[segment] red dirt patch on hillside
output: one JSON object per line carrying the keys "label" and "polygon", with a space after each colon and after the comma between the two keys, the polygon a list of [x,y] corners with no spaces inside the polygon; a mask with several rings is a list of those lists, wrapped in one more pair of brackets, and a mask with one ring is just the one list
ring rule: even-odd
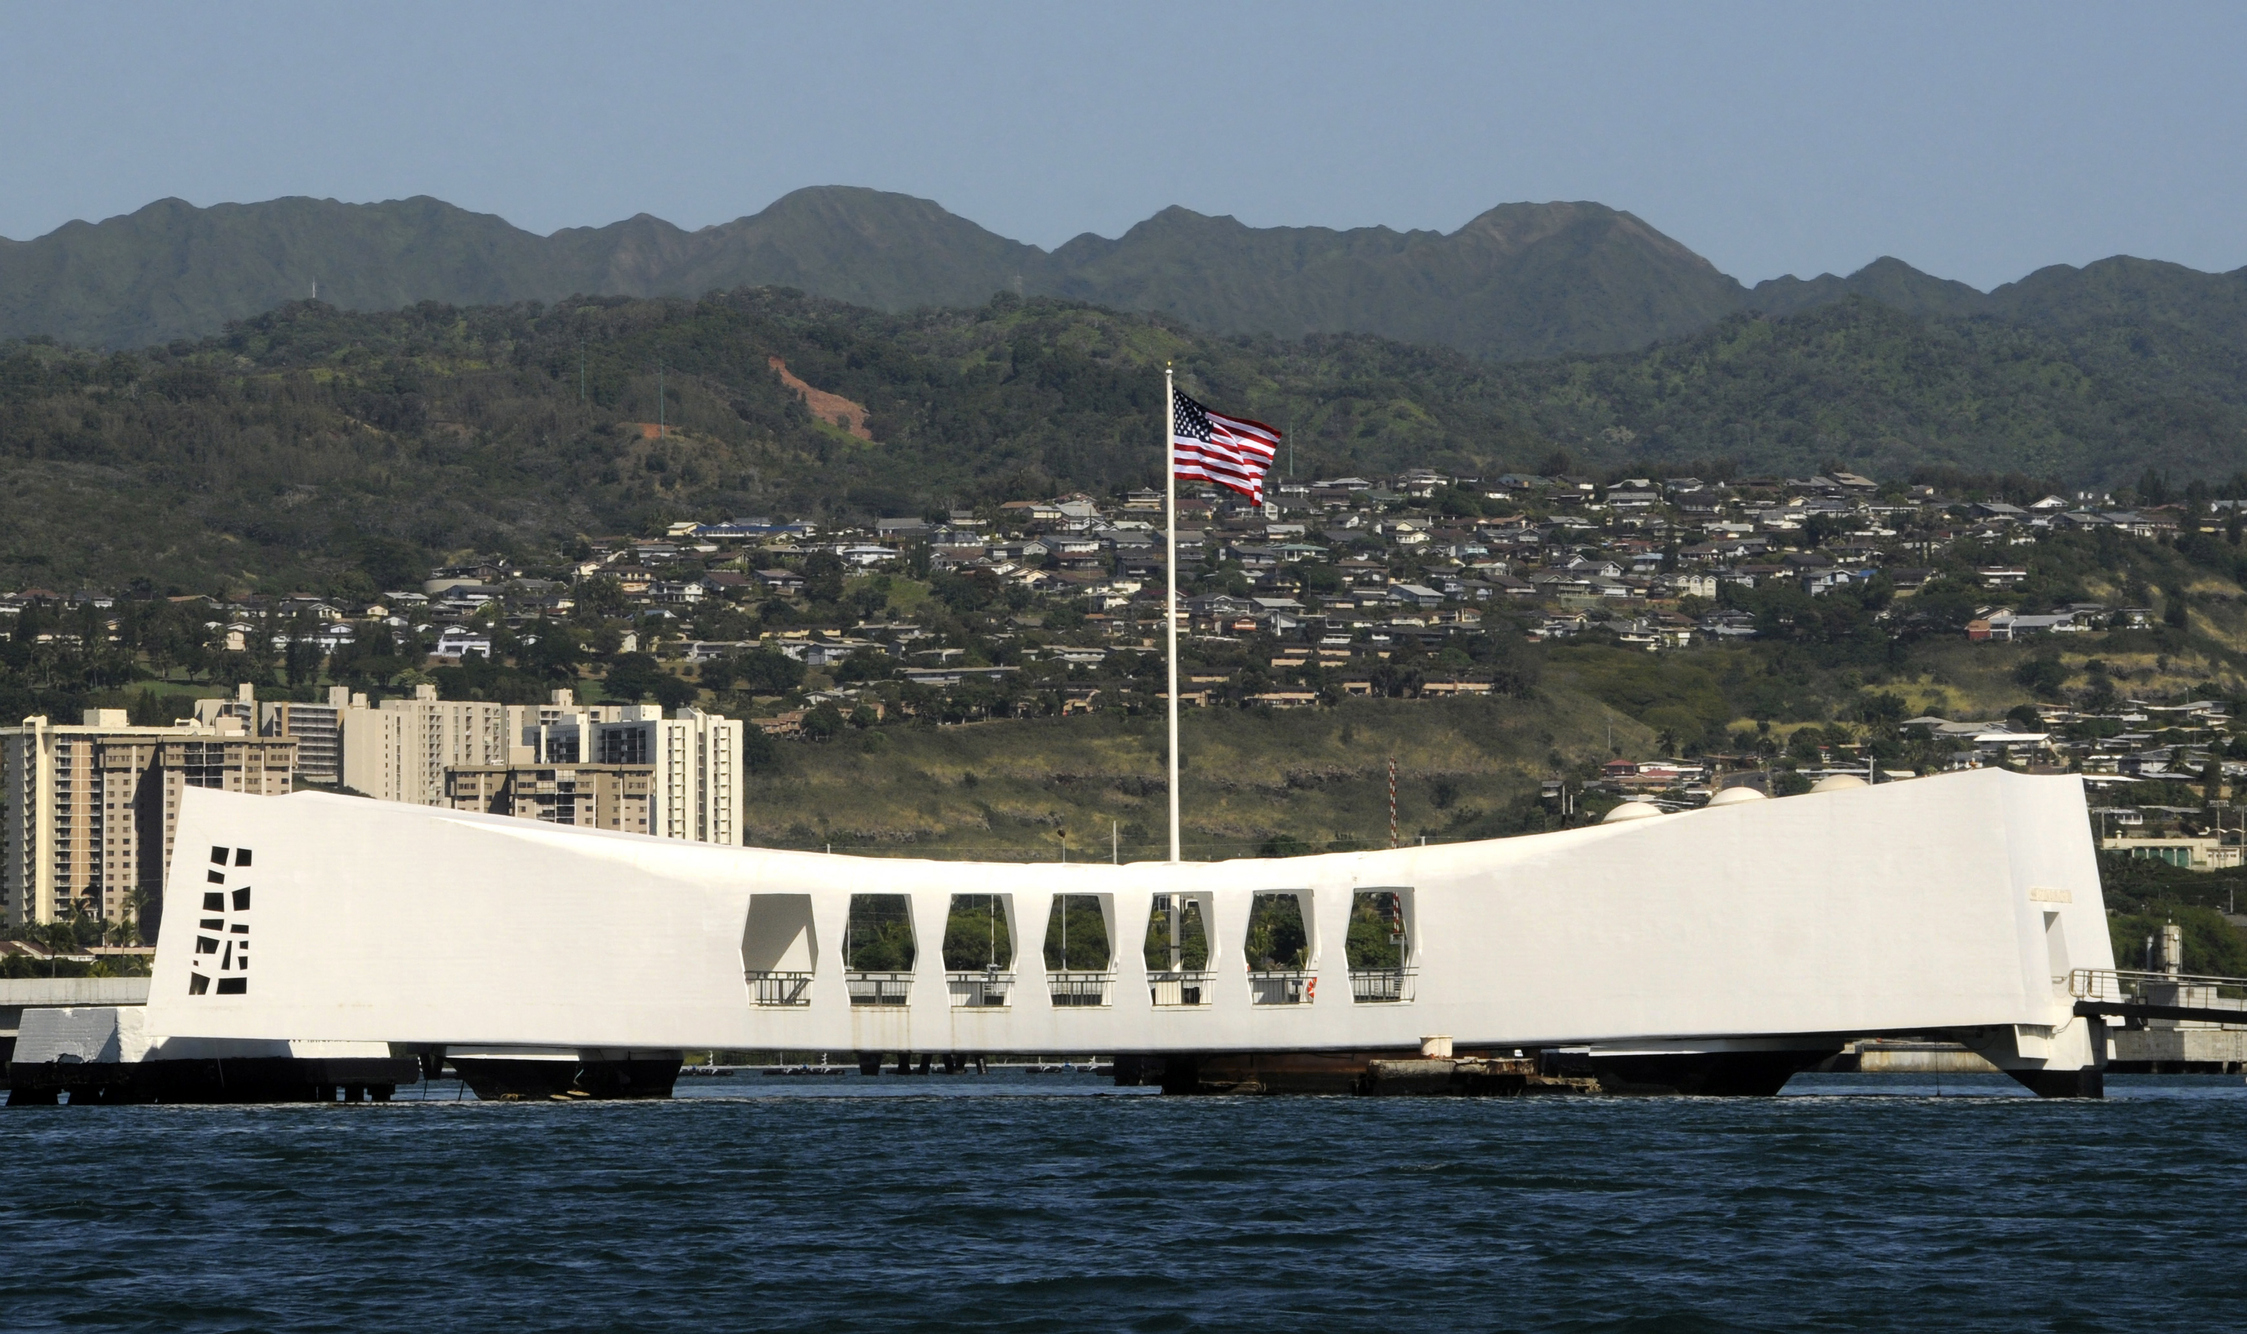
{"label": "red dirt patch on hillside", "polygon": [[866,426],[867,409],[854,401],[813,387],[790,371],[781,357],[769,356],[768,363],[777,372],[784,386],[798,393],[811,412],[822,420],[842,427],[854,436],[870,442],[874,439]]}

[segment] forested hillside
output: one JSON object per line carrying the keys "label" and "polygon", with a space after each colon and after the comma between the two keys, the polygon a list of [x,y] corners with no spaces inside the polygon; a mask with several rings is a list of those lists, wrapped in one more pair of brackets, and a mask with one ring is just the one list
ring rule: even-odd
{"label": "forested hillside", "polygon": [[1917,316],[1990,316],[2048,331],[2074,331],[2117,325],[2172,327],[2203,337],[2234,343],[2247,342],[2247,268],[2213,275],[2175,264],[2117,255],[2082,267],[2052,265],[1984,294],[1963,283],[1935,278],[1893,258],[1882,258],[1844,279],[1828,274],[1806,281],[1789,276],[1756,284],[1745,305],[1766,314],[1786,314],[1856,296]]}
{"label": "forested hillside", "polygon": [[[2235,344],[2188,327],[2094,324],[2060,335],[1983,317],[1924,320],[1860,299],[1783,318],[1735,316],[1709,331],[1636,353],[1500,366],[1446,350],[1351,335],[1288,340],[1202,334],[1167,318],[1005,295],[978,309],[896,315],[765,288],[688,301],[615,299],[353,315],[307,301],[237,324],[218,337],[135,353],[89,353],[38,340],[0,346],[0,584],[146,586],[193,591],[266,584],[395,586],[442,553],[473,547],[548,562],[580,535],[636,531],[673,519],[763,513],[822,519],[895,515],[1080,489],[1106,492],[1159,480],[1159,367],[1175,361],[1189,390],[1287,430],[1280,470],[1302,477],[1425,466],[1485,477],[1507,469],[1806,473],[1836,463],[1899,482],[1927,464],[2023,476],[2018,485],[2123,484],[2152,466],[2178,477],[2227,478],[2247,462],[2247,369]],[[770,364],[776,356],[805,384],[865,407],[865,439],[814,415]]]}
{"label": "forested hillside", "polygon": [[1499,368],[1490,374],[1530,435],[1620,447],[1594,458],[1638,457],[1649,467],[1722,456],[1748,472],[1800,472],[1837,462],[1891,480],[1935,466],[2016,472],[2058,484],[2112,486],[2137,477],[2149,466],[2187,476],[2226,477],[2247,462],[2247,344],[2185,327],[2147,322],[2093,322],[2051,333],[1989,316],[1925,320],[1860,297],[1783,318],[1733,317],[1708,331],[1624,357],[1572,359]]}

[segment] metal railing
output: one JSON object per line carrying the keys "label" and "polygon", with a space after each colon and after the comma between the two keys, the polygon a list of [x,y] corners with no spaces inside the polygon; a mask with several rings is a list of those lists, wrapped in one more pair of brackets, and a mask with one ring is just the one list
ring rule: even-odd
{"label": "metal railing", "polygon": [[1215,972],[1207,970],[1167,970],[1149,972],[1148,977],[1152,1004],[1159,1008],[1204,1006],[1211,1003]]}
{"label": "metal railing", "polygon": [[1087,971],[1063,970],[1047,973],[1047,980],[1051,1002],[1055,1008],[1103,1007],[1109,1006],[1111,989],[1116,976],[1113,971]]}
{"label": "metal railing", "polygon": [[810,972],[763,970],[747,970],[744,976],[752,991],[753,1004],[760,1006],[799,1007],[810,1005],[809,993],[814,974]]}
{"label": "metal railing", "polygon": [[913,973],[905,972],[850,971],[845,974],[846,986],[852,1006],[905,1006],[908,1002]]}
{"label": "metal railing", "polygon": [[1352,969],[1350,975],[1353,1003],[1406,1003],[1412,1001],[1416,970],[1409,968]]}
{"label": "metal railing", "polygon": [[2219,1009],[2247,1007],[2247,978],[2131,970],[2075,969],[2066,978],[2069,994],[2076,999],[2117,1002],[2148,1002]]}
{"label": "metal railing", "polygon": [[951,1006],[957,1008],[1005,1008],[1009,1006],[1015,974],[993,970],[976,971],[953,971],[946,974]]}
{"label": "metal railing", "polygon": [[1249,975],[1251,1005],[1292,1005],[1312,1003],[1315,999],[1316,975],[1307,970],[1253,971]]}

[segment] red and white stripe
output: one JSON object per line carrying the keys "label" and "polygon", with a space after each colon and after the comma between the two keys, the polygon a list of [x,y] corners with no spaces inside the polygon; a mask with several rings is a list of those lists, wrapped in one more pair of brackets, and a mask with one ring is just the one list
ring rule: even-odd
{"label": "red and white stripe", "polygon": [[[1174,468],[1177,478],[1207,481],[1242,494],[1258,505],[1263,503],[1263,480],[1273,461],[1283,433],[1263,423],[1216,413],[1179,393],[1172,409]],[[1207,438],[1187,428],[1187,421],[1196,413],[1210,423]]]}

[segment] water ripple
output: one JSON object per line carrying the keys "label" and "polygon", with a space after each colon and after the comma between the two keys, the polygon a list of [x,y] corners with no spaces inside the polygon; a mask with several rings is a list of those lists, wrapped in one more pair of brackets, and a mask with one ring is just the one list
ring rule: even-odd
{"label": "water ripple", "polygon": [[1780,1100],[1421,1101],[1094,1096],[1088,1079],[707,1082],[671,1104],[496,1107],[444,1100],[363,1107],[13,1109],[0,1116],[10,1187],[0,1194],[0,1325],[13,1329],[325,1331],[431,1320],[467,1329],[1114,1330],[1482,1328],[1569,1331],[1976,1329],[2089,1331],[2247,1326],[2247,1262],[2236,1257],[2232,1211],[2247,1170],[2247,1091],[2234,1079],[2119,1080],[2106,1103],[2038,1103],[1992,1081],[1801,1080]]}

